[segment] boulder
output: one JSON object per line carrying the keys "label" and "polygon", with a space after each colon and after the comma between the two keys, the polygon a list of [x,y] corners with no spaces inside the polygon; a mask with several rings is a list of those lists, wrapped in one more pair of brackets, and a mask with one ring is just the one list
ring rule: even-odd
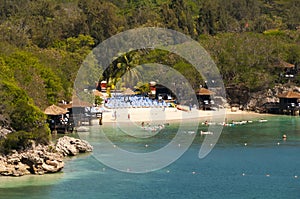
{"label": "boulder", "polygon": [[0,140],[2,138],[6,138],[7,134],[12,133],[12,130],[7,128],[5,128],[1,126],[0,127]]}
{"label": "boulder", "polygon": [[73,156],[79,154],[77,153],[90,152],[93,150],[93,147],[86,141],[70,137],[66,136],[63,137],[58,139],[57,143],[56,144],[56,151],[60,153],[64,156]]}
{"label": "boulder", "polygon": [[48,173],[53,173],[61,171],[64,167],[63,157],[69,155],[71,156],[76,155],[79,153],[92,151],[93,147],[87,142],[82,140],[65,136],[66,137],[60,138],[55,146],[51,145],[45,145],[47,146],[40,145],[36,146],[35,143],[32,148],[21,152],[16,151],[12,151],[9,155],[5,156],[0,156],[0,175],[9,176],[21,176],[31,174],[42,175]]}

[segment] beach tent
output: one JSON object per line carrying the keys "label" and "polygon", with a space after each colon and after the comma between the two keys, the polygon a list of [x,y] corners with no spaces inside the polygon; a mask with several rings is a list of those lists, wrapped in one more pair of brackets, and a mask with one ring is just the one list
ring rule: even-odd
{"label": "beach tent", "polygon": [[50,106],[45,109],[44,113],[47,115],[62,115],[67,113],[68,111],[65,109],[60,107],[53,104],[53,105]]}

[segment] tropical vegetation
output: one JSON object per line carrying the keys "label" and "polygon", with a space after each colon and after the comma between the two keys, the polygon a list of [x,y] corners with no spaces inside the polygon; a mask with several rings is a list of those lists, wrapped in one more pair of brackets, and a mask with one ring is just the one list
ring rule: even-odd
{"label": "tropical vegetation", "polygon": [[[26,0],[0,0],[0,107],[0,123],[1,127],[10,126],[15,132],[9,137],[7,142],[1,141],[1,147],[12,149],[27,145],[28,138],[35,139],[40,142],[47,142],[49,133],[44,122],[45,118],[43,111],[47,106],[62,100],[70,100],[73,92],[73,84],[80,66],[92,49],[109,37],[126,30],[139,27],[159,27],[171,29],[184,33],[200,43],[210,54],[220,70],[226,86],[232,85],[246,87],[252,92],[270,88],[277,83],[285,83],[289,81],[280,76],[283,70],[280,63],[287,63],[299,66],[300,60],[300,0],[142,0],[38,0],[34,1]],[[123,77],[123,87],[129,86],[124,82],[131,81],[144,92],[146,82],[139,81],[141,73],[147,73],[146,68],[139,67],[144,63],[159,62],[170,66],[188,77],[195,90],[203,81],[200,75],[194,75],[193,70],[185,60],[171,53],[153,49],[148,49],[122,53],[112,63],[102,75],[92,70],[90,75],[96,77],[100,80],[107,80],[111,86],[115,86],[119,80]],[[299,83],[300,77],[295,77],[292,82]]]}

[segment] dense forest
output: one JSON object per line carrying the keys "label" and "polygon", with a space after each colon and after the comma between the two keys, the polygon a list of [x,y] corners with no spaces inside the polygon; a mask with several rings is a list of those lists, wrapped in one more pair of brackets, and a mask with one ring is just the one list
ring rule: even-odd
{"label": "dense forest", "polygon": [[[288,82],[279,75],[282,71],[282,63],[287,63],[299,66],[300,60],[300,0],[142,0],[5,0],[0,0],[0,98],[2,102],[0,112],[0,126],[10,127],[16,131],[16,137],[12,137],[10,147],[17,145],[26,145],[26,138],[35,135],[38,130],[43,135],[49,133],[46,126],[42,121],[46,118],[41,111],[47,106],[62,100],[70,100],[74,81],[77,73],[84,59],[93,48],[106,39],[116,34],[129,29],[140,27],[160,27],[176,30],[189,36],[200,43],[210,54],[220,70],[226,86],[235,85],[244,87],[253,92],[269,88],[275,84]],[[162,60],[181,72],[185,70],[188,64],[169,53],[154,51],[147,53],[137,51],[131,52],[117,59],[111,66],[121,70],[113,76],[107,76],[108,80],[114,80],[127,71],[132,73],[131,79],[138,71],[134,72],[135,67],[148,60]],[[193,76],[190,80],[195,85],[201,84],[201,77]],[[296,77],[292,82],[298,83],[300,78]],[[33,134],[17,133],[21,132],[33,132]],[[33,136],[40,140],[42,136]]]}

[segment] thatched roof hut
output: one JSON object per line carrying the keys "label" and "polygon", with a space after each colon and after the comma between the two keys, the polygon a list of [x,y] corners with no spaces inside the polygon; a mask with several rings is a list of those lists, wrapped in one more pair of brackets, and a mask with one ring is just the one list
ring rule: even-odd
{"label": "thatched roof hut", "polygon": [[62,115],[67,113],[68,111],[65,109],[60,107],[53,104],[53,105],[50,106],[45,109],[44,113],[47,115]]}

